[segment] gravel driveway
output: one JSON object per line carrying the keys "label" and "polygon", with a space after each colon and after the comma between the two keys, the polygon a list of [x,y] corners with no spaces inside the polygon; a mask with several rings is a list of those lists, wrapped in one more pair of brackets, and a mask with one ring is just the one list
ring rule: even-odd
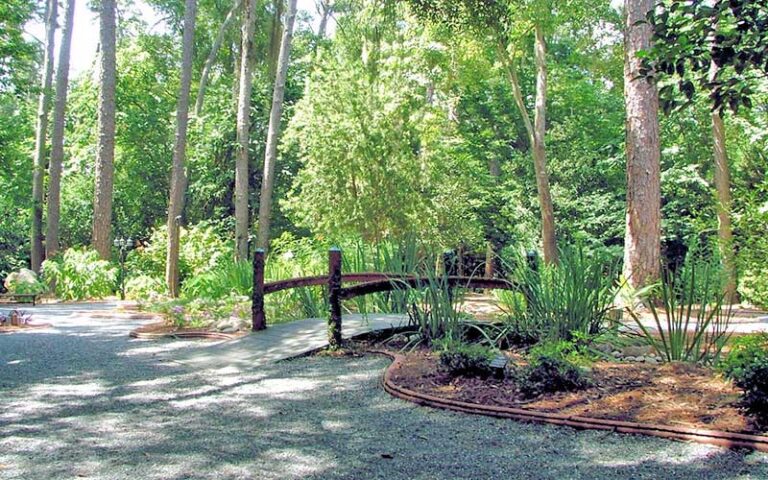
{"label": "gravel driveway", "polygon": [[167,360],[167,352],[180,344],[129,341],[125,335],[133,325],[127,321],[102,322],[96,327],[86,323],[59,326],[58,330],[0,335],[0,478],[32,480],[82,478],[115,479],[272,479],[307,478],[389,479],[518,478],[524,479],[681,478],[687,479],[768,478],[768,456],[642,437],[573,430],[432,410],[394,399],[380,389],[378,382],[388,360],[373,355],[360,358],[303,358],[245,370],[233,368],[196,369]]}

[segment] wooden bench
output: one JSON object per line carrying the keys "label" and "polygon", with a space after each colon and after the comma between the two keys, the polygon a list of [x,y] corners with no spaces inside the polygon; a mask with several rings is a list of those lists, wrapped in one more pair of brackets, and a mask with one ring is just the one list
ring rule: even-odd
{"label": "wooden bench", "polygon": [[[0,300],[4,303],[11,303],[30,304],[34,307],[39,300],[41,294],[22,294],[7,293],[3,294],[0,294]],[[4,302],[7,298],[8,302]]]}

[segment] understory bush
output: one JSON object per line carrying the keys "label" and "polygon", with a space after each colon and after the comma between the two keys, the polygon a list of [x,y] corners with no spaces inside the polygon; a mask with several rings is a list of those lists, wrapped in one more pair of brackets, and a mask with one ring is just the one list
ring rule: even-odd
{"label": "understory bush", "polygon": [[15,294],[41,294],[46,292],[48,288],[38,277],[34,272],[28,269],[20,269],[19,271],[10,273],[4,282],[4,287],[7,292]]}
{"label": "understory bush", "polygon": [[731,350],[718,366],[725,376],[733,381],[736,386],[743,390],[742,399],[742,405],[763,424],[768,423],[768,334],[764,333],[744,336],[733,340],[731,344]]}
{"label": "understory bush", "polygon": [[101,259],[98,253],[94,250],[82,248],[70,248],[61,255],[45,261],[42,266],[43,277],[46,283],[54,285],[56,297],[65,300],[99,299],[111,295],[115,292],[117,284],[117,269],[111,262]]}
{"label": "understory bush", "polygon": [[492,375],[491,363],[497,354],[493,349],[477,344],[470,344],[449,340],[436,343],[441,350],[439,356],[441,368],[449,374],[453,376],[471,376],[484,378]]}
{"label": "understory bush", "polygon": [[516,383],[522,395],[529,399],[542,394],[584,389],[591,385],[591,381],[583,369],[567,360],[557,356],[547,355],[541,355],[531,359],[531,363],[519,371],[516,376]]}

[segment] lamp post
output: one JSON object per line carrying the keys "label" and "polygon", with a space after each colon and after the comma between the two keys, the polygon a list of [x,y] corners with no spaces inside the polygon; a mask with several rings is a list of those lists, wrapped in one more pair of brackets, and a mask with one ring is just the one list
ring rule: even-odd
{"label": "lamp post", "polygon": [[121,300],[125,300],[125,263],[127,251],[134,246],[134,241],[129,237],[127,238],[119,237],[114,240],[114,246],[119,249],[120,275],[120,296]]}

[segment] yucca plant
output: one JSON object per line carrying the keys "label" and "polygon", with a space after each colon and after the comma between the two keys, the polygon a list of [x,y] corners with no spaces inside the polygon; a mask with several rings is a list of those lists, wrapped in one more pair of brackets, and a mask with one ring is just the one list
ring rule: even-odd
{"label": "yucca plant", "polygon": [[[654,332],[645,324],[634,309],[627,309],[637,326],[642,336],[661,358],[669,362],[676,361],[711,364],[718,360],[723,348],[731,335],[730,326],[732,311],[731,305],[724,307],[725,292],[722,287],[722,280],[718,266],[713,263],[690,262],[680,275],[676,275],[668,269],[664,268],[661,283],[654,289],[647,303],[653,318]],[[664,310],[658,310],[657,301]],[[704,269],[700,277],[699,269]]]}

